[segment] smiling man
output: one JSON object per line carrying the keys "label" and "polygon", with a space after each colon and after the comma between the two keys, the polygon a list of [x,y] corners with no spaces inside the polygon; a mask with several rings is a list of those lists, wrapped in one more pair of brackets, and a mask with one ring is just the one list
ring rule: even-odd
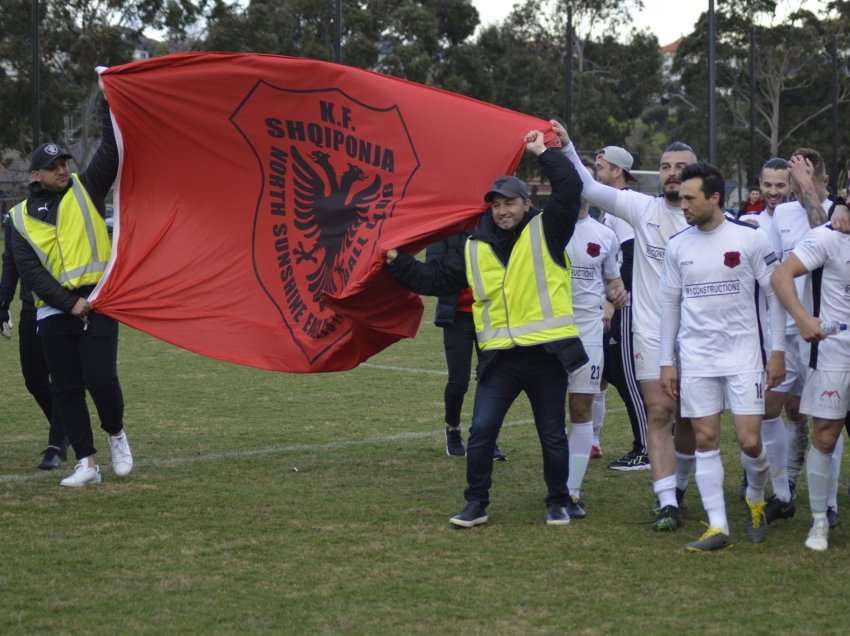
{"label": "smiling man", "polygon": [[667,241],[674,235],[688,226],[681,210],[680,187],[680,173],[685,166],[697,161],[692,147],[677,141],[666,148],[660,159],[659,176],[663,196],[656,197],[629,190],[620,190],[597,182],[583,166],[565,128],[556,121],[551,121],[553,128],[561,140],[566,155],[573,164],[582,180],[584,196],[594,205],[630,224],[634,231],[634,262],[632,294],[634,349],[633,354],[637,378],[640,382],[648,417],[648,440],[653,488],[659,503],[653,528],[658,531],[673,531],[681,525],[679,506],[694,463],[694,437],[688,420],[679,419],[674,429],[677,404],[661,390],[659,366],[661,310],[658,294]]}
{"label": "smiling man", "polygon": [[405,287],[420,294],[443,295],[471,287],[473,294],[473,321],[480,351],[477,373],[478,382],[467,449],[467,484],[464,510],[450,518],[451,525],[468,529],[487,522],[494,447],[506,413],[520,393],[528,395],[543,453],[543,471],[547,489],[545,523],[559,527],[568,524],[568,448],[565,427],[565,405],[568,375],[588,362],[573,315],[572,284],[564,248],[574,232],[580,207],[581,183],[574,169],[557,148],[546,148],[541,131],[531,131],[525,139],[527,152],[536,156],[540,167],[552,185],[552,194],[542,212],[532,208],[526,183],[513,176],[498,177],[483,198],[489,206],[467,240],[463,255],[447,253],[444,257],[421,263],[414,256],[391,249],[385,254],[389,272]]}

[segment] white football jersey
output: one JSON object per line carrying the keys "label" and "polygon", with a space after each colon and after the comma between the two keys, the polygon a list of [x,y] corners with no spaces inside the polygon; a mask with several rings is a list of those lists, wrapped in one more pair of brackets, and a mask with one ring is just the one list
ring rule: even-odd
{"label": "white football jersey", "polygon": [[[792,252],[812,274],[807,277],[808,292],[813,295],[813,314],[824,320],[830,320],[850,324],[850,235],[838,233],[825,225],[808,231]],[[828,337],[819,343],[807,344],[803,349],[807,355],[803,361],[812,368],[829,371],[850,371],[850,332],[844,331]]]}
{"label": "white football jersey", "polygon": [[662,285],[681,292],[680,323],[677,340],[682,376],[699,377],[727,376],[750,371],[761,371],[764,367],[762,334],[759,328],[758,307],[756,295],[757,285],[768,286],[777,260],[765,234],[748,224],[726,220],[709,233],[692,226],[673,237],[667,247]]}
{"label": "white football jersey", "polygon": [[633,314],[633,333],[654,339],[660,339],[661,308],[659,290],[667,243],[670,238],[688,226],[681,209],[669,205],[664,197],[656,197],[629,190],[622,190],[617,193],[616,204],[610,213],[631,224],[635,237],[631,302]]}
{"label": "white football jersey", "polygon": [[[772,222],[769,229],[772,244],[775,251],[780,260],[784,260],[793,250],[797,244],[811,229],[809,224],[807,212],[799,201],[791,201],[779,205],[775,209]],[[811,311],[811,297],[805,295],[806,277],[795,278],[795,284],[800,301],[807,310]],[[793,319],[789,313],[786,324],[786,335],[797,335],[799,331]],[[828,212],[832,202],[827,199],[822,204],[824,210]]]}
{"label": "white football jersey", "polygon": [[615,232],[589,216],[577,221],[573,235],[567,245],[565,250],[570,262],[573,305],[574,316],[583,342],[589,345],[603,345],[603,304],[605,297],[605,281],[621,277],[618,261],[619,245]]}

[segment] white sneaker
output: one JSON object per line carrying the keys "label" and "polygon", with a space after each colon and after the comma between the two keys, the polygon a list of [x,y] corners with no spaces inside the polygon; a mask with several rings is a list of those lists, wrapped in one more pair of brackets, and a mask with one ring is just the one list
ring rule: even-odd
{"label": "white sneaker", "polygon": [[77,488],[86,486],[90,484],[96,484],[102,482],[100,470],[98,465],[89,466],[83,462],[76,463],[74,472],[60,481],[60,486]]}
{"label": "white sneaker", "polygon": [[124,476],[129,475],[133,467],[133,458],[127,437],[126,432],[122,430],[120,434],[114,436],[110,435],[108,439],[110,447],[112,465],[115,475],[120,476]]}
{"label": "white sneaker", "polygon": [[806,548],[817,551],[826,551],[828,547],[829,524],[827,518],[815,519],[804,544]]}

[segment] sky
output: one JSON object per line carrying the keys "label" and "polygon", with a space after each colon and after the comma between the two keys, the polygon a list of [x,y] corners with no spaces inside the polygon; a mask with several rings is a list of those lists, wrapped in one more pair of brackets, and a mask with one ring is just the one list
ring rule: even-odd
{"label": "sky", "polygon": [[[662,46],[670,43],[692,31],[693,26],[702,12],[708,9],[708,0],[643,0],[644,10],[634,15],[636,28],[648,29],[655,34]],[[516,0],[472,0],[479,12],[481,23],[486,24],[500,21],[508,15]],[[819,6],[826,5],[826,1],[810,0],[780,0],[780,19],[801,5],[813,10]]]}

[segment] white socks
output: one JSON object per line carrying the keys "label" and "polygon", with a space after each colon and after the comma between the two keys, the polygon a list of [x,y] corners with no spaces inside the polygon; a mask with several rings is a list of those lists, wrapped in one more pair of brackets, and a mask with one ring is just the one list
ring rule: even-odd
{"label": "white socks", "polygon": [[606,411],[606,395],[604,391],[594,395],[592,406],[593,434],[593,445],[600,447],[600,435],[604,422]]}
{"label": "white socks", "polygon": [[796,482],[802,469],[802,461],[805,455],[805,450],[808,438],[808,419],[804,418],[803,420],[786,422],[786,428],[788,443],[788,465],[787,472],[789,480]]}
{"label": "white socks", "polygon": [[672,506],[678,508],[678,502],[676,496],[676,479],[675,475],[670,475],[653,482],[653,490],[659,501],[659,507],[663,508],[668,506]]}
{"label": "white socks", "polygon": [[831,455],[824,454],[811,445],[808,452],[806,463],[810,507],[813,514],[826,514],[827,501],[832,483],[833,468]]}
{"label": "white socks", "polygon": [[[729,530],[725,507],[723,488],[724,472],[719,450],[704,451],[695,452],[696,462],[696,481],[704,508],[708,516],[709,527],[718,529],[728,535]],[[766,476],[767,465],[764,459],[764,470],[762,474]]]}
{"label": "white socks", "polygon": [[828,507],[834,508],[837,513],[838,507],[837,495],[838,489],[838,482],[840,474],[844,448],[844,435],[842,430],[839,434],[832,456],[832,480],[827,503]]}
{"label": "white socks", "polygon": [[767,458],[774,495],[781,501],[787,503],[791,500],[787,469],[788,463],[788,438],[785,421],[780,416],[772,419],[764,419],[762,423],[762,439]]}
{"label": "white socks", "polygon": [[675,452],[676,462],[676,486],[678,489],[683,491],[687,489],[692,471],[695,463],[695,456],[683,454],[677,451]]}
{"label": "white socks", "polygon": [[572,423],[568,441],[569,447],[569,472],[567,485],[571,498],[579,498],[582,484],[587,469],[591,447],[593,443],[593,421]]}
{"label": "white socks", "polygon": [[766,451],[763,447],[758,457],[752,458],[741,451],[741,459],[747,478],[746,498],[749,502],[756,503],[764,502],[764,488],[770,469],[767,459]]}

